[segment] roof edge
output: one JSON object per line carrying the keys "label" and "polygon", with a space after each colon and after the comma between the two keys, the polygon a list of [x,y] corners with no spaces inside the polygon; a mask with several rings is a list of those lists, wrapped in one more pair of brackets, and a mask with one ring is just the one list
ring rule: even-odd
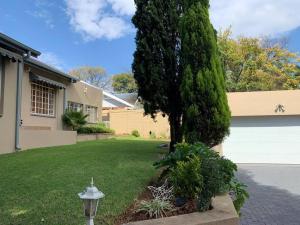
{"label": "roof edge", "polygon": [[18,41],[2,33],[0,33],[0,40],[3,40],[5,45],[5,42],[13,47],[18,49],[18,48],[27,53],[28,54],[29,52],[32,56],[37,57],[42,53],[38,51]]}
{"label": "roof edge", "polygon": [[54,73],[65,78],[70,80],[70,81],[75,83],[75,82],[79,81],[79,79],[75,77],[69,75],[61,71],[46,64],[42,62],[32,58],[25,58],[24,61],[24,63],[30,66],[36,67],[40,69],[46,70],[46,71]]}

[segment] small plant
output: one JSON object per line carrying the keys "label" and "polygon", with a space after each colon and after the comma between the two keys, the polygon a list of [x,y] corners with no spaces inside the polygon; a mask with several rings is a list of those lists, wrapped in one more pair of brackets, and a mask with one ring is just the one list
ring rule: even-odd
{"label": "small plant", "polygon": [[166,212],[171,210],[172,208],[172,204],[171,206],[170,202],[158,199],[155,198],[155,199],[148,201],[141,201],[140,204],[139,208],[135,211],[138,212],[143,212],[147,214],[150,218],[157,218],[166,216]]}
{"label": "small plant", "polygon": [[177,197],[182,197],[188,199],[196,199],[201,192],[203,187],[203,178],[201,174],[201,161],[199,156],[194,155],[190,157],[188,157],[188,161],[181,161],[177,162],[177,166],[171,170],[169,177],[170,177],[170,182],[174,188],[174,192]]}
{"label": "small plant", "polygon": [[140,134],[138,130],[133,130],[131,133],[132,136],[136,137],[140,137]]}
{"label": "small plant", "polygon": [[166,179],[163,185],[159,187],[149,186],[148,185],[148,189],[152,192],[151,193],[154,199],[158,199],[164,201],[171,201],[173,198],[173,186],[169,187],[168,182],[168,180]]}
{"label": "small plant", "polygon": [[151,131],[150,130],[149,135],[150,139],[156,139],[156,135],[155,132]]}
{"label": "small plant", "polygon": [[235,208],[239,214],[242,207],[246,201],[249,197],[249,195],[246,189],[247,187],[245,184],[241,183],[236,179],[232,179],[231,183],[230,184],[231,195],[233,199],[233,201]]}
{"label": "small plant", "polygon": [[79,128],[83,126],[87,123],[86,119],[88,115],[84,115],[83,112],[71,111],[67,111],[63,114],[62,119],[63,123],[68,127],[71,127],[72,130],[75,131],[79,129]]}

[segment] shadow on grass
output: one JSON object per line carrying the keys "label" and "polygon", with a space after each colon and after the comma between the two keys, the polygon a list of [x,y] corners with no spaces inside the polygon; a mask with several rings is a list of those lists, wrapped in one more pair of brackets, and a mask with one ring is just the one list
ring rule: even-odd
{"label": "shadow on grass", "polygon": [[[253,176],[249,170],[241,168],[240,167],[237,175],[239,180],[244,183],[248,186],[248,190],[250,197],[244,206],[241,211],[242,214],[241,219],[241,225],[300,225],[300,196],[291,193],[285,190],[276,187],[263,185],[258,183],[254,181]],[[278,174],[278,179],[280,179],[280,174]],[[296,180],[300,178],[295,177]]]}

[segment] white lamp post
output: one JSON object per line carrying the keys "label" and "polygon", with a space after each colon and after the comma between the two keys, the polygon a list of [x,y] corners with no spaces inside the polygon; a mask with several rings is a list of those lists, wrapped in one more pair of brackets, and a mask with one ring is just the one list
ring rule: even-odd
{"label": "white lamp post", "polygon": [[99,199],[103,198],[105,195],[94,186],[93,177],[91,181],[91,186],[86,188],[86,190],[81,193],[78,194],[81,200],[82,199],[83,200],[84,212],[85,215],[87,219],[87,225],[94,225],[94,221],[93,220],[96,215]]}

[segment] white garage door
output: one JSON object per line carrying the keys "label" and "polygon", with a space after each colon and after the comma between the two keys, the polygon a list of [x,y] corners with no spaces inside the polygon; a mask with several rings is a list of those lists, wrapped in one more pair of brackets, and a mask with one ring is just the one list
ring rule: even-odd
{"label": "white garage door", "polygon": [[300,117],[286,116],[287,117],[279,116],[277,117],[237,117],[232,120],[231,130],[231,134],[225,141],[223,145],[224,155],[236,163],[268,163],[291,164],[300,164]]}

